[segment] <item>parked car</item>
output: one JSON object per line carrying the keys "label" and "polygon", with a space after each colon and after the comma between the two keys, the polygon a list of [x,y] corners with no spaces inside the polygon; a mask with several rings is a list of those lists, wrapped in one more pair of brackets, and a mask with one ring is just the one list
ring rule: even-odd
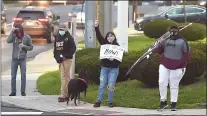
{"label": "parked car", "polygon": [[[150,16],[146,16],[142,18],[137,19],[135,23],[134,28],[139,31],[143,31],[144,24],[145,24],[150,21],[157,19],[167,19],[175,21],[180,23],[185,22],[184,7],[183,5],[176,5],[178,6],[173,6],[169,8],[167,8],[161,11],[156,14]],[[195,5],[186,5],[186,18],[187,22],[195,22],[203,24],[206,24],[206,8],[201,6]]]}
{"label": "parked car", "polygon": [[54,40],[54,36],[58,33],[57,32],[59,25],[58,19],[60,19],[60,16],[55,15],[51,9],[46,7],[29,6],[20,10],[17,14],[17,15],[13,20],[14,25],[16,23],[22,24],[22,25],[24,29],[25,33],[29,34],[31,36],[39,37],[43,37],[47,39],[48,43],[50,43]]}
{"label": "parked car", "polygon": [[85,24],[85,5],[84,4],[82,5],[77,5],[72,8],[72,12],[68,13],[68,28],[71,28],[72,21],[72,17],[75,15],[76,16],[76,20],[77,28],[81,28],[80,27],[84,28]]}
{"label": "parked car", "polygon": [[6,21],[6,16],[5,9],[6,11],[5,6],[2,0],[1,2],[1,34],[5,34],[6,32],[6,25],[7,19]]}

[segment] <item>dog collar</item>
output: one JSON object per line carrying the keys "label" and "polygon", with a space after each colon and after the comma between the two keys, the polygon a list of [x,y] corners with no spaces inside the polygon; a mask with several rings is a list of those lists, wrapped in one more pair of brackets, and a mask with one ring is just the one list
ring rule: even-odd
{"label": "dog collar", "polygon": [[81,78],[77,78],[83,81],[87,84],[87,81]]}

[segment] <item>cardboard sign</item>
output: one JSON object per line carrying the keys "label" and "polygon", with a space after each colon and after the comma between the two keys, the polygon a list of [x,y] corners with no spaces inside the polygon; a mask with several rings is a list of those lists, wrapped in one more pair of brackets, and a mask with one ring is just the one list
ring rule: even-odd
{"label": "cardboard sign", "polygon": [[115,59],[121,62],[122,62],[122,61],[124,50],[125,49],[120,46],[108,44],[104,44],[106,45],[101,45],[100,52],[100,59]]}

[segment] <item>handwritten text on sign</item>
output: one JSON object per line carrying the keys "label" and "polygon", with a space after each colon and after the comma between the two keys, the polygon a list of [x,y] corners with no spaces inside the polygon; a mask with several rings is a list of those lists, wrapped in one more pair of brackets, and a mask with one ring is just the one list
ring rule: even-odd
{"label": "handwritten text on sign", "polygon": [[115,59],[121,62],[122,62],[123,55],[124,51],[124,48],[121,47],[116,45],[104,44],[106,45],[101,45],[100,54],[100,59],[109,59],[107,58]]}

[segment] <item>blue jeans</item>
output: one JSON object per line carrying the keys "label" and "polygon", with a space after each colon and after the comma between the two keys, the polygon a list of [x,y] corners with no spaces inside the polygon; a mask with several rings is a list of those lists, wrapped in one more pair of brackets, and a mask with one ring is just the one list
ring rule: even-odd
{"label": "blue jeans", "polygon": [[108,103],[112,103],[112,101],[114,93],[115,86],[116,82],[119,72],[119,68],[109,68],[103,67],[101,68],[100,79],[100,84],[99,88],[98,99],[97,101],[100,102],[102,101],[105,87],[107,84],[108,92]]}
{"label": "blue jeans", "polygon": [[21,74],[21,92],[25,92],[26,84],[26,59],[22,59],[18,60],[19,59],[14,59],[12,60],[11,69],[11,91],[15,93],[16,93],[16,78],[18,66],[20,66]]}

